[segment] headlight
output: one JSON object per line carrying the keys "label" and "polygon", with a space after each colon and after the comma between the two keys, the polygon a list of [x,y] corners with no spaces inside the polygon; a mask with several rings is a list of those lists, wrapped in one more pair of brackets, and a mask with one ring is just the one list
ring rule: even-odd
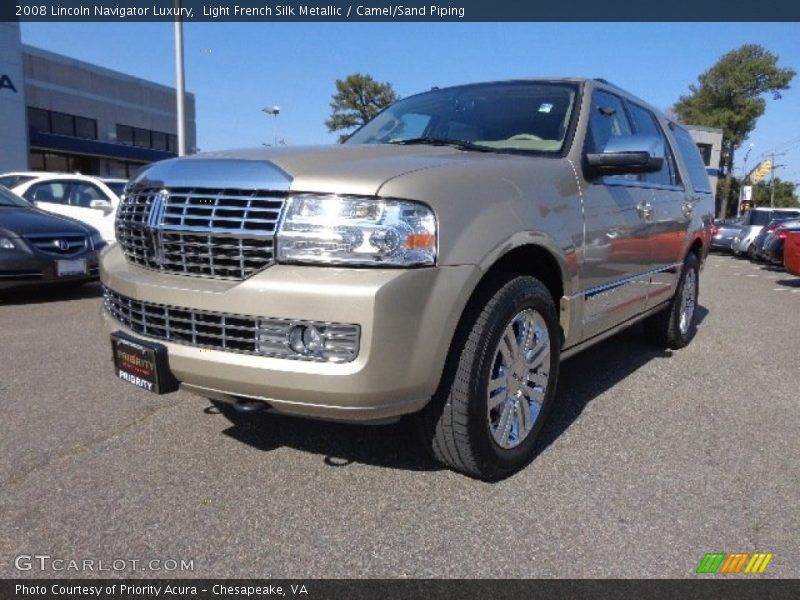
{"label": "headlight", "polygon": [[284,216],[277,235],[278,261],[326,264],[389,266],[411,266],[434,265],[436,258],[436,222],[433,212],[423,204],[409,201],[331,196],[297,195],[288,199]]}
{"label": "headlight", "polygon": [[14,244],[10,238],[0,237],[0,249],[11,250],[15,249],[15,245]]}

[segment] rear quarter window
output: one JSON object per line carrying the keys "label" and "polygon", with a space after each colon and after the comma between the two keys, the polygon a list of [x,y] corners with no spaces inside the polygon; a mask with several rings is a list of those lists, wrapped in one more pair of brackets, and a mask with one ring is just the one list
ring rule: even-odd
{"label": "rear quarter window", "polygon": [[687,130],[674,124],[670,124],[677,146],[679,152],[688,171],[689,178],[695,191],[708,193],[712,193],[710,182],[705,165],[699,151],[694,141]]}

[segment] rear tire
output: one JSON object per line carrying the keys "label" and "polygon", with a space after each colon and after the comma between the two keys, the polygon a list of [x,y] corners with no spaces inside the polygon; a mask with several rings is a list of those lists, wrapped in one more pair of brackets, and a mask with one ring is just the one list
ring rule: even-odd
{"label": "rear tire", "polygon": [[648,340],[656,345],[670,349],[680,349],[689,344],[696,334],[696,312],[699,289],[699,258],[691,251],[685,260],[676,291],[667,307],[644,321],[645,332]]}
{"label": "rear tire", "polygon": [[533,459],[535,442],[553,402],[560,360],[560,334],[554,302],[547,288],[536,278],[502,274],[480,289],[467,308],[454,338],[439,388],[425,409],[415,416],[423,444],[438,461],[455,470],[483,480],[495,480],[522,468]]}

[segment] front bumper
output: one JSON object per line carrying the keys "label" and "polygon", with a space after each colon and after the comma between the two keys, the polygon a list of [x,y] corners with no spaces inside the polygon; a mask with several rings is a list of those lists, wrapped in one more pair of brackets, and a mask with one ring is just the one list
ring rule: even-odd
{"label": "front bumper", "polygon": [[[168,348],[170,369],[184,388],[210,398],[226,401],[253,399],[264,401],[277,411],[306,416],[353,420],[382,419],[416,411],[422,408],[437,388],[454,330],[468,298],[481,274],[476,266],[462,266],[414,269],[355,269],[274,265],[241,282],[162,274],[128,264],[118,246],[105,253],[100,267],[103,284],[117,293],[140,301],[199,310],[272,318],[358,324],[361,328],[359,354],[352,362],[335,364],[276,358],[214,350],[158,340]],[[141,339],[149,338],[132,332],[106,314],[106,322],[111,330],[121,330]]]}
{"label": "front bumper", "polygon": [[76,255],[63,257],[66,260],[86,259],[87,273],[83,275],[75,275],[59,277],[56,268],[56,260],[62,257],[35,254],[26,249],[22,250],[3,250],[0,259],[0,290],[51,284],[55,285],[72,282],[84,282],[98,279],[99,271],[97,251],[87,251]]}

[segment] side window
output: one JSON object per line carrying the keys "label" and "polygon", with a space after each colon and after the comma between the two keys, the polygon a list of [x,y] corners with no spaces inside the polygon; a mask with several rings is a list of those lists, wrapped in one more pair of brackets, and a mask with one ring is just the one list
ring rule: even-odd
{"label": "side window", "polygon": [[90,204],[92,200],[100,199],[101,200],[108,200],[108,199],[99,188],[89,183],[80,182],[73,184],[73,186],[70,203],[72,205],[86,208],[90,208]]}
{"label": "side window", "polygon": [[617,96],[601,91],[595,91],[592,100],[592,109],[587,140],[587,152],[600,152],[612,137],[632,135],[632,129],[622,102]]}
{"label": "side window", "polygon": [[69,185],[65,182],[51,181],[53,182],[45,182],[32,185],[23,195],[29,202],[42,202],[60,204],[68,204],[68,195]]}
{"label": "side window", "polygon": [[637,135],[657,137],[661,139],[664,145],[665,151],[665,163],[661,170],[657,172],[642,174],[640,180],[649,183],[656,185],[674,186],[678,184],[674,159],[670,146],[665,136],[654,115],[648,110],[635,104],[630,103],[628,104]]}
{"label": "side window", "polygon": [[[632,127],[621,99],[614,95],[601,91],[595,91],[592,98],[591,116],[587,133],[585,152],[598,152],[603,150],[610,139],[615,137],[632,135]],[[603,177],[604,182],[638,181],[637,174],[630,175],[616,175]]]}
{"label": "side window", "polygon": [[687,168],[689,177],[695,191],[711,193],[710,181],[706,169],[699,151],[695,143],[688,132],[683,128],[677,125],[671,123],[670,125],[679,151]]}

